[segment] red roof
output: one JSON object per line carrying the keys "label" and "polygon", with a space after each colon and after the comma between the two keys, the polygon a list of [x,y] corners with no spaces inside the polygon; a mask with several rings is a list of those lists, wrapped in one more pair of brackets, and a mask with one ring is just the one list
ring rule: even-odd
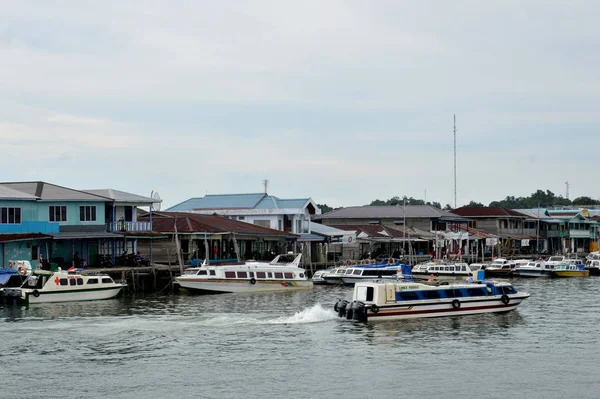
{"label": "red roof", "polygon": [[[177,233],[224,233],[228,232],[247,235],[253,235],[289,237],[289,236],[296,237],[297,235],[290,233],[253,224],[243,222],[216,215],[204,215],[185,212],[152,212],[152,229],[157,232],[164,233],[175,233],[175,225]],[[139,216],[138,220],[149,221],[149,215]]]}
{"label": "red roof", "polygon": [[495,207],[464,207],[452,210],[452,213],[465,217],[487,217],[491,218],[496,217],[511,217],[526,218],[527,216],[523,214],[513,210],[505,208]]}

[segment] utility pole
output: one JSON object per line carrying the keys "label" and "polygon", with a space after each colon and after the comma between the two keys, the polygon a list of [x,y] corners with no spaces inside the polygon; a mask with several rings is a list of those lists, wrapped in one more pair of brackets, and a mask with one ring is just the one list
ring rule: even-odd
{"label": "utility pole", "polygon": [[454,113],[454,130],[453,128],[454,134],[454,207],[456,210],[457,206],[457,193],[456,172],[456,116]]}
{"label": "utility pole", "polygon": [[566,188],[566,198],[568,201],[569,197],[569,182],[567,182],[569,181],[565,182]]}

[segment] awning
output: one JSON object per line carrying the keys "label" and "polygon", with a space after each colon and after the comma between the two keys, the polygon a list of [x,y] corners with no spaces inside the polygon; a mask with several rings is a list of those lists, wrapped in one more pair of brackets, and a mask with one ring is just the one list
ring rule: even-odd
{"label": "awning", "polygon": [[308,233],[303,233],[305,234],[301,234],[297,241],[302,242],[319,242],[324,241],[324,237],[321,236],[316,234]]}
{"label": "awning", "polygon": [[13,242],[26,241],[30,241],[42,239],[50,239],[54,238],[49,235],[38,233],[12,233],[10,234],[0,234],[0,243]]}
{"label": "awning", "polygon": [[62,240],[85,239],[123,239],[123,236],[119,234],[104,232],[63,232],[59,233],[48,234],[56,240]]}

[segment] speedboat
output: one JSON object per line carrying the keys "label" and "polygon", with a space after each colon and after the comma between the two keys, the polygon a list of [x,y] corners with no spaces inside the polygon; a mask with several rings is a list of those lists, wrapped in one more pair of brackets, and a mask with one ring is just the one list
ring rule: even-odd
{"label": "speedboat", "polygon": [[345,273],[342,278],[342,280],[345,286],[354,286],[357,282],[364,281],[370,281],[380,279],[396,279],[405,274],[411,274],[410,266],[403,264],[398,260],[396,264],[390,265],[377,264],[373,265],[365,265],[350,267],[347,268]]}
{"label": "speedboat", "polygon": [[345,273],[348,266],[339,266],[331,269],[331,271],[322,275],[322,277],[325,281],[326,284],[331,285],[339,284],[342,282],[342,278]]}
{"label": "speedboat", "polygon": [[446,263],[429,262],[425,263],[419,264],[412,268],[412,276],[416,279],[445,280],[451,280],[466,279],[471,276],[474,270],[466,263]]}
{"label": "speedboat", "polygon": [[586,262],[585,267],[589,272],[590,275],[600,275],[600,259],[588,259]]}
{"label": "speedboat", "polygon": [[505,282],[479,281],[471,283],[456,283],[442,282],[434,285],[414,282],[379,282],[360,282],[355,285],[352,300],[340,300],[335,304],[334,309],[340,317],[363,322],[431,317],[507,312],[516,309],[522,301],[529,297],[528,293],[519,292],[512,284]]}
{"label": "speedboat", "polygon": [[572,264],[564,263],[555,266],[552,272],[552,277],[589,277],[589,271],[585,267],[585,265],[581,264]]}
{"label": "speedboat", "polygon": [[320,285],[324,285],[328,284],[324,277],[326,274],[331,273],[332,269],[323,269],[321,270],[317,270],[313,275],[311,279],[313,283],[313,284]]}
{"label": "speedboat", "polygon": [[516,262],[508,260],[504,258],[497,258],[492,261],[485,269],[485,275],[488,277],[509,277],[512,275],[513,271],[516,266]]}
{"label": "speedboat", "polygon": [[519,266],[514,269],[513,274],[520,277],[552,277],[552,272],[555,266],[554,264],[545,262],[541,260],[531,261],[524,265]]}
{"label": "speedboat", "polygon": [[193,292],[210,294],[229,293],[287,291],[313,288],[313,282],[308,278],[305,270],[299,267],[301,255],[286,254],[279,255],[269,263],[250,261],[243,264],[215,266],[204,264],[199,267],[187,268],[182,275],[176,278],[175,282],[185,289]]}
{"label": "speedboat", "polygon": [[56,272],[36,269],[28,277],[19,288],[3,288],[3,298],[6,303],[14,303],[26,305],[42,303],[82,301],[108,299],[117,296],[126,285],[125,283],[116,283],[109,275],[88,275],[79,270],[71,271],[60,270]]}

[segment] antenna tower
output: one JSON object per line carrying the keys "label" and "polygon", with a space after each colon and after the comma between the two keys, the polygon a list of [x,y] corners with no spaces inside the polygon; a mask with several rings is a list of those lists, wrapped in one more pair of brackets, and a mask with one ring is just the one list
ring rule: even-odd
{"label": "antenna tower", "polygon": [[454,130],[453,128],[454,134],[454,207],[457,208],[457,203],[456,174],[456,116],[454,113]]}
{"label": "antenna tower", "polygon": [[264,193],[267,194],[269,182],[266,178],[265,180],[262,181],[262,183],[264,186]]}
{"label": "antenna tower", "polygon": [[565,182],[566,188],[566,199],[569,199],[569,182],[567,182],[569,181]]}

